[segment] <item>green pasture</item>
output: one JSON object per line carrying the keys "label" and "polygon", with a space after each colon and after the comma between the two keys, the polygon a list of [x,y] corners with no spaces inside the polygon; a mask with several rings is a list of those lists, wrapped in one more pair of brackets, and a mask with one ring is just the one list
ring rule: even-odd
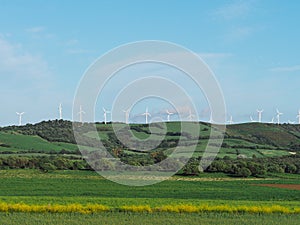
{"label": "green pasture", "polygon": [[299,176],[294,176],[282,178],[256,179],[236,179],[217,175],[210,177],[206,175],[197,179],[184,177],[175,177],[169,180],[151,186],[137,187],[126,186],[117,184],[104,179],[95,172],[85,171],[55,171],[47,174],[34,170],[5,170],[0,172],[0,202],[9,202],[14,203],[21,202],[29,204],[80,203],[82,204],[93,203],[103,204],[111,206],[133,204],[147,204],[154,206],[165,204],[201,204],[205,203],[232,204],[272,204],[300,206],[300,196],[299,191],[285,189],[256,186],[255,184],[267,183],[294,184],[300,184],[300,180]]}
{"label": "green pasture", "polygon": [[244,224],[244,225],[263,224],[268,224],[279,225],[283,224],[288,225],[297,225],[300,219],[300,215],[288,215],[274,214],[270,215],[266,214],[261,215],[253,214],[236,214],[216,213],[186,214],[164,213],[157,213],[153,214],[145,213],[134,213],[112,212],[104,212],[106,213],[101,213],[85,215],[75,213],[53,214],[29,213],[12,213],[8,214],[4,213],[0,213],[0,220],[2,224],[11,225],[17,224],[34,225],[39,225],[41,224],[46,225],[55,224],[59,225],[70,224],[76,225],[83,224],[108,224],[113,225],[134,224],[132,225],[143,224],[147,225],[158,224],[175,224],[190,225],[195,224],[208,225],[212,224],[221,225]]}

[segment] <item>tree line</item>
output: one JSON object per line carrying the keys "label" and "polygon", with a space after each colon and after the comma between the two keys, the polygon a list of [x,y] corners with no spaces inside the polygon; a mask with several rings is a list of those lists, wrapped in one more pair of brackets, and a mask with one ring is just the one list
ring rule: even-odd
{"label": "tree line", "polygon": [[[183,166],[181,170],[177,172],[177,175],[194,176],[204,172],[209,173],[223,173],[237,177],[247,177],[251,176],[256,177],[264,177],[271,173],[279,173],[300,174],[300,156],[295,155],[293,156],[288,156],[264,158],[240,159],[232,159],[228,157],[221,158],[217,158],[206,168],[202,171],[199,171],[199,164],[202,157],[195,158],[191,158],[186,165]],[[9,156],[0,158],[0,169],[38,169],[44,172],[47,172],[53,170],[93,170],[89,164],[82,158],[74,156],[58,156],[50,155],[48,156]],[[156,152],[146,158],[138,158],[141,156],[130,156],[126,157],[125,163],[137,166],[143,166],[156,163],[166,158],[163,152]],[[108,169],[112,169],[114,165],[110,165],[109,161],[105,158],[101,158],[101,155],[94,155],[96,164],[103,163],[107,164]],[[181,163],[179,159],[174,159],[173,163],[177,165]],[[116,149],[114,154],[118,154]]]}

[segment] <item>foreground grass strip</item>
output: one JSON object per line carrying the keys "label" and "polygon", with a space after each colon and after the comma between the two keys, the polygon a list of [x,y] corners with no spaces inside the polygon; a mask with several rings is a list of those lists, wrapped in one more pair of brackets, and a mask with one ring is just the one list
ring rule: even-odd
{"label": "foreground grass strip", "polygon": [[244,213],[267,214],[275,213],[288,214],[300,214],[300,207],[291,208],[278,205],[268,206],[240,206],[218,205],[213,206],[211,205],[202,205],[198,206],[194,205],[164,205],[157,207],[152,207],[152,208],[148,205],[127,205],[119,207],[110,207],[98,204],[93,204],[83,205],[79,204],[57,205],[31,205],[20,203],[21,204],[16,204],[0,203],[0,212],[19,212],[32,213],[30,212],[39,213],[79,213],[86,214],[103,212],[114,211],[130,212],[145,213],[166,212],[171,213],[197,213],[212,212],[235,213]]}

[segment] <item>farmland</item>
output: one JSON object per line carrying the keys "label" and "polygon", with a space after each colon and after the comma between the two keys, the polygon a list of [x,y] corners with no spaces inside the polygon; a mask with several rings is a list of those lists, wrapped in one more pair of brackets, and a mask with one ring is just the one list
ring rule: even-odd
{"label": "farmland", "polygon": [[77,214],[36,214],[14,213],[10,215],[0,213],[0,219],[3,224],[28,224],[36,225],[43,224],[47,225],[54,224],[72,224],[76,225],[85,224],[121,224],[119,225],[128,224],[181,224],[186,225],[195,224],[204,224],[202,225],[217,224],[228,225],[241,223],[242,224],[278,224],[297,225],[300,218],[299,215],[277,215],[272,214],[268,215],[238,214],[214,213],[192,214],[185,214],[163,213],[156,214],[140,213],[129,213],[131,214],[109,212],[111,213],[104,213],[87,215]]}
{"label": "farmland", "polygon": [[[45,224],[60,220],[57,224],[62,224],[66,221],[77,221],[73,224],[82,224],[84,220],[92,223],[98,220],[114,223],[126,224],[124,218],[134,224],[148,220],[149,224],[156,221],[180,221],[184,224],[196,224],[200,222],[204,224],[215,223],[223,223],[228,224],[233,221],[246,221],[250,224],[258,219],[274,224],[276,218],[289,224],[294,224],[299,218],[299,213],[279,213],[287,210],[300,212],[300,198],[299,191],[280,188],[258,186],[262,184],[300,184],[298,175],[285,175],[285,177],[276,177],[265,179],[234,179],[217,173],[211,176],[205,175],[194,178],[176,176],[159,184],[143,187],[128,187],[111,182],[104,179],[94,172],[88,171],[55,171],[46,174],[36,170],[1,170],[0,175],[0,209],[2,204],[17,208],[13,204],[20,204],[19,208],[27,210],[29,206],[44,206],[48,209],[56,205],[72,207],[73,213],[56,214],[24,213],[18,211],[7,214],[0,213],[1,221],[41,221]],[[109,210],[101,208],[100,212],[86,215],[80,215],[80,204],[84,207],[90,205],[102,205]],[[229,213],[233,211],[249,210],[253,213]],[[181,211],[186,213],[176,215],[176,207],[181,207]],[[270,211],[274,206],[277,213],[271,216]],[[169,209],[165,212],[158,212],[163,208]],[[141,208],[132,208],[134,205]],[[196,214],[198,206],[200,211]],[[148,210],[159,210],[152,212]],[[14,224],[8,222],[4,224]]]}
{"label": "farmland", "polygon": [[[287,224],[296,224],[300,215],[300,196],[298,188],[300,183],[299,141],[300,129],[299,125],[243,124],[228,126],[222,146],[214,162],[204,171],[199,171],[197,167],[207,145],[211,126],[206,123],[200,123],[200,137],[195,137],[192,133],[180,133],[180,122],[167,123],[167,131],[162,143],[157,148],[147,152],[127,148],[116,139],[111,124],[96,124],[97,132],[91,131],[88,124],[79,128],[84,131],[83,142],[87,144],[83,146],[87,153],[92,154],[98,150],[94,145],[95,137],[100,137],[107,150],[127,163],[137,165],[152,164],[158,162],[171,154],[179,139],[183,139],[185,146],[196,142],[196,149],[187,165],[171,178],[155,185],[139,187],[125,186],[108,181],[92,170],[83,159],[79,151],[72,133],[71,123],[64,121],[48,121],[33,125],[0,128],[0,221],[5,224],[15,224],[21,221],[25,224],[64,224],[68,223],[77,224],[89,223],[94,224],[101,220],[102,224],[172,224],[176,223],[187,224],[232,224],[236,223],[251,224],[278,224],[283,222]],[[135,124],[131,126],[135,138],[147,139],[150,133],[149,126]],[[173,160],[178,160],[189,155],[188,148],[183,145],[181,150]],[[151,128],[155,140],[160,138],[161,126],[158,124]],[[134,175],[129,179],[138,179]]]}

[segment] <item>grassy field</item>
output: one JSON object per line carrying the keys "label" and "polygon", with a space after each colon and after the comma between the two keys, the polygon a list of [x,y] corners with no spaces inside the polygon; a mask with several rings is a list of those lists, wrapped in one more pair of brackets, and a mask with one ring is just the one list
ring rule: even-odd
{"label": "grassy field", "polygon": [[10,225],[10,224],[39,225],[41,224],[46,225],[55,224],[59,225],[64,224],[72,224],[76,225],[83,224],[115,224],[119,225],[126,224],[167,224],[165,225],[178,224],[186,225],[195,224],[207,225],[214,224],[226,225],[239,224],[249,224],[253,225],[270,224],[277,225],[275,224],[297,225],[300,219],[300,215],[289,215],[271,214],[273,215],[265,214],[261,215],[245,214],[208,213],[192,214],[156,213],[158,214],[138,213],[108,212],[106,213],[101,213],[88,215],[76,214],[42,214],[38,213],[34,214],[22,213],[14,213],[10,214],[0,213],[0,218],[1,224]]}
{"label": "grassy field", "polygon": [[252,205],[277,204],[285,206],[299,206],[300,198],[299,191],[285,189],[257,186],[253,184],[300,184],[299,176],[290,176],[289,179],[278,178],[262,179],[234,179],[227,177],[220,178],[216,177],[191,178],[183,177],[175,177],[161,183],[155,185],[142,187],[130,187],[117,184],[104,179],[94,172],[82,171],[57,171],[46,174],[35,170],[6,170],[0,172],[0,201],[4,202],[17,203],[21,202],[31,204],[50,204],[79,203],[83,204],[96,203],[111,206],[118,206],[130,204],[156,206],[168,204],[217,204],[243,205]]}
{"label": "grassy field", "polygon": [[60,151],[63,149],[73,151],[78,150],[77,145],[65,143],[51,142],[45,141],[47,140],[40,138],[42,137],[36,136],[24,135],[16,133],[10,133],[0,132],[0,143],[4,143],[7,147],[2,147],[0,150],[5,151],[28,151],[32,150],[37,151],[42,151],[46,153],[52,151]]}
{"label": "grassy field", "polygon": [[[42,173],[36,170],[1,170],[0,175],[0,208],[10,207],[15,210],[0,214],[1,224],[50,224],[162,224],[234,224],[238,223],[247,224],[296,224],[300,218],[300,195],[298,190],[292,190],[260,186],[256,184],[300,184],[300,179],[298,175],[281,175],[266,179],[235,179],[222,174],[204,174],[198,177],[183,177],[175,176],[164,182],[150,186],[142,187],[128,187],[105,180],[96,173],[89,171],[56,171],[49,173]],[[23,209],[30,211],[31,206],[34,211],[36,207],[46,208],[53,207],[53,209],[64,207],[70,208],[70,212],[62,210],[62,213],[22,213]],[[87,207],[94,204],[103,207],[108,210],[87,214],[76,213],[81,211],[81,207]],[[184,213],[170,213],[177,212],[176,207]],[[271,213],[270,209],[274,208],[276,213]],[[295,210],[297,210],[298,214],[290,213]]]}
{"label": "grassy field", "polygon": [[[219,173],[202,173],[198,176],[190,177],[175,176],[163,182],[151,186],[139,187],[130,187],[117,184],[104,179],[96,173],[91,171],[71,171],[56,170],[46,173],[31,169],[0,170],[0,224],[130,224],[265,224],[298,224],[300,217],[300,191],[275,187],[259,186],[261,184],[300,184],[300,176],[295,174],[268,174],[267,178],[253,178],[243,179],[235,178]],[[300,126],[260,124],[253,123],[228,126],[225,139],[218,155],[220,157],[228,156],[235,159],[240,154],[250,158],[254,155],[258,158],[280,156],[290,154],[288,147],[299,144]],[[59,142],[59,135],[54,132],[51,133],[52,142],[35,135],[23,135],[21,131],[15,130],[2,130],[0,134],[0,152],[3,152],[2,157],[18,154],[47,154],[60,151],[64,149],[72,152],[78,150],[76,145],[64,142]],[[203,122],[200,126],[200,136],[194,156],[198,157],[204,153],[211,127]],[[97,124],[98,132],[86,131],[85,136],[91,138],[98,136],[103,140],[109,142],[112,136],[112,125]],[[180,138],[180,122],[165,123],[168,128],[168,134],[164,139],[173,143]],[[132,125],[134,129],[133,133],[136,137],[144,139],[149,136],[149,127],[144,125]],[[161,133],[159,126],[152,129],[158,139]],[[67,121],[61,128],[62,133],[69,129]],[[39,131],[46,131],[49,124],[43,123]],[[88,208],[105,207],[103,211],[93,211]],[[183,135],[184,140],[191,143],[197,139],[190,139]],[[177,156],[186,156],[186,152],[183,146],[182,151]],[[172,153],[172,148],[163,149],[168,153]],[[130,150],[126,149],[126,153],[139,154]],[[50,129],[56,130],[55,122]],[[96,150],[91,147],[86,147],[87,150]],[[38,209],[45,212],[41,213]]]}

